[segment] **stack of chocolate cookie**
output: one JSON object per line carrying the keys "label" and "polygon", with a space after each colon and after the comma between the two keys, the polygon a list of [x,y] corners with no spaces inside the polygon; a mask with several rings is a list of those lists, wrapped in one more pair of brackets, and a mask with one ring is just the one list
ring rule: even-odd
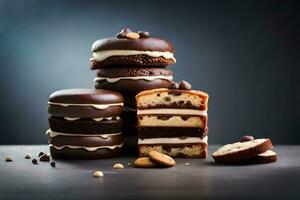
{"label": "stack of chocolate cookie", "polygon": [[96,89],[67,89],[55,92],[50,95],[48,105],[49,120],[50,128],[47,132],[49,140],[51,154],[53,158],[78,159],[93,159],[111,157],[118,155],[123,144],[123,137],[121,133],[121,121],[120,117],[123,107],[123,98],[121,94],[111,91]]}
{"label": "stack of chocolate cookie", "polygon": [[147,156],[150,151],[154,150],[168,155],[174,157],[194,157],[205,158],[207,155],[207,134],[208,130],[207,123],[208,120],[207,113],[208,94],[200,91],[191,90],[191,86],[187,81],[182,81],[179,86],[175,83],[171,84],[169,88],[164,88],[148,90],[141,92],[136,96],[139,137],[138,144],[140,156]]}
{"label": "stack of chocolate cookie", "polygon": [[93,43],[92,48],[91,69],[96,71],[97,75],[94,81],[94,87],[98,89],[105,89],[120,92],[124,97],[124,108],[123,117],[124,123],[123,132],[127,136],[133,136],[136,138],[137,133],[136,124],[136,108],[135,95],[141,91],[157,88],[164,88],[169,86],[173,79],[173,72],[164,68],[168,65],[173,64],[176,62],[173,54],[174,50],[171,44],[163,39],[150,37],[149,32],[132,32],[129,28],[125,28],[114,37],[98,40]]}

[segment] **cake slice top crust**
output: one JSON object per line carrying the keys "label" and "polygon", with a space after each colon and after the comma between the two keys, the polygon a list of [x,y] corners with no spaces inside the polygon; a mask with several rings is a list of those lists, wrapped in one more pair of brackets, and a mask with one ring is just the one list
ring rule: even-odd
{"label": "cake slice top crust", "polygon": [[209,95],[205,92],[194,90],[181,90],[177,89],[159,88],[160,89],[155,89],[143,91],[136,95],[137,108],[141,110],[143,109],[164,108],[173,108],[188,109],[207,110],[207,106]]}

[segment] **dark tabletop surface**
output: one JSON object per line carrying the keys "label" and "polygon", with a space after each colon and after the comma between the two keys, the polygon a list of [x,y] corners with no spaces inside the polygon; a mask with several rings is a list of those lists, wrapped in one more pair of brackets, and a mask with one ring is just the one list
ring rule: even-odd
{"label": "dark tabletop surface", "polygon": [[[276,163],[261,165],[233,166],[224,166],[215,164],[210,156],[206,160],[200,159],[176,159],[177,167],[161,169],[137,169],[132,167],[135,156],[122,156],[117,158],[111,159],[87,161],[64,161],[56,160],[57,167],[52,169],[48,163],[41,163],[38,165],[33,165],[30,160],[24,160],[25,153],[31,153],[35,158],[40,151],[48,152],[48,146],[44,145],[16,146],[7,146],[0,146],[0,199],[38,199],[42,200],[49,199],[118,199],[122,198],[133,199],[226,199],[231,198],[235,199],[239,198],[244,199],[300,199],[300,146],[275,146],[275,150],[278,155],[278,160]],[[118,170],[111,168],[114,163],[124,163],[125,169]],[[100,170],[104,173],[104,177],[94,178],[93,171]],[[5,162],[4,159],[8,154],[15,160],[12,162]],[[210,153],[219,146],[211,145],[209,148]],[[191,163],[186,167],[185,162]],[[126,164],[130,162],[130,167]]]}

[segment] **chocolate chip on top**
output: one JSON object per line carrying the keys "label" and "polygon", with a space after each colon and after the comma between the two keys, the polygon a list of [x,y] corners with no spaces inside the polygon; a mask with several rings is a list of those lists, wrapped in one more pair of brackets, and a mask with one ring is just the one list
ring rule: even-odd
{"label": "chocolate chip on top", "polygon": [[120,32],[116,34],[116,37],[119,38],[126,38],[127,36],[126,35],[131,32],[133,32],[128,28],[123,28]]}
{"label": "chocolate chip on top", "polygon": [[132,31],[128,28],[123,28],[120,32],[116,34],[116,37],[120,39],[125,39],[123,38],[131,39],[148,38],[149,38],[150,34],[150,33],[146,31],[142,31],[134,32]]}
{"label": "chocolate chip on top", "polygon": [[174,82],[171,82],[168,87],[168,89],[178,89],[179,85],[178,87],[178,83]]}
{"label": "chocolate chip on top", "polygon": [[184,90],[191,90],[192,88],[191,84],[188,82],[183,80],[181,81],[180,81],[179,85],[179,89]]}
{"label": "chocolate chip on top", "polygon": [[150,34],[149,32],[145,31],[138,31],[138,33],[141,39],[142,38],[149,38]]}
{"label": "chocolate chip on top", "polygon": [[50,160],[50,156],[46,154],[43,154],[43,155],[39,157],[39,160],[43,162],[49,162]]}
{"label": "chocolate chip on top", "polygon": [[245,142],[254,140],[254,137],[249,135],[247,135],[243,136],[240,140],[240,142]]}

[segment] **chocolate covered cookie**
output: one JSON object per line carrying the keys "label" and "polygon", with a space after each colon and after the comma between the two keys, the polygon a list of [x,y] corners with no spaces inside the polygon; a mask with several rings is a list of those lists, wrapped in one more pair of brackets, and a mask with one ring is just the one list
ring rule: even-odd
{"label": "chocolate covered cookie", "polygon": [[148,67],[164,67],[171,64],[175,64],[176,60],[173,54],[174,50],[172,44],[164,40],[159,38],[155,38],[151,37],[149,33],[145,34],[145,32],[136,33],[128,29],[123,29],[116,37],[110,38],[106,38],[98,40],[94,42],[91,49],[93,56],[91,59],[91,68],[94,69],[105,68],[109,66],[119,66],[123,65],[125,66]]}
{"label": "chocolate covered cookie", "polygon": [[127,67],[118,67],[114,68],[105,68],[97,70],[97,76],[94,80],[94,84],[95,88],[102,89],[106,89],[115,91],[126,94],[127,96],[132,95],[132,99],[134,99],[134,95],[142,91],[157,88],[166,88],[170,83],[173,79],[173,73],[172,71],[160,68],[149,68]]}

